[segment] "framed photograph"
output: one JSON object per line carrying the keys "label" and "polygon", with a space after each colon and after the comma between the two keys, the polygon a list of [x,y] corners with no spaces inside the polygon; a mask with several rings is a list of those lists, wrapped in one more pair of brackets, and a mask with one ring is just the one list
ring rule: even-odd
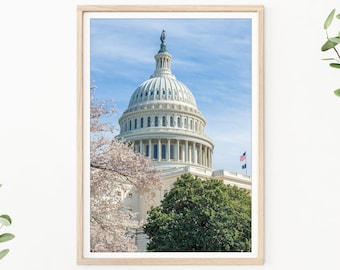
{"label": "framed photograph", "polygon": [[78,223],[77,264],[113,265],[170,264],[184,265],[203,264],[264,264],[264,175],[263,42],[264,6],[240,5],[235,6],[209,5],[174,6],[168,5],[100,6],[78,6],[77,111],[78,115],[77,174]]}

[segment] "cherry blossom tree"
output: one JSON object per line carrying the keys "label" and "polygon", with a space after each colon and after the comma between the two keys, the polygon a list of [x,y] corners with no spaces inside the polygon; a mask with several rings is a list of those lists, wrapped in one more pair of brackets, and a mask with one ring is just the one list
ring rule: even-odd
{"label": "cherry blossom tree", "polygon": [[133,190],[138,196],[139,201],[146,204],[153,204],[155,191],[160,189],[161,185],[158,169],[154,168],[152,160],[138,153],[134,153],[131,146],[128,142],[117,141],[114,137],[114,126],[109,122],[116,110],[112,100],[99,100],[95,98],[96,87],[91,87],[91,94],[90,119],[90,132],[91,136],[90,149],[90,167],[91,171],[90,192],[91,220],[90,219],[91,233],[91,251],[96,252],[132,252],[137,250],[134,232],[143,226],[144,222],[138,218],[138,213],[132,211],[125,206],[123,200],[126,195]]}

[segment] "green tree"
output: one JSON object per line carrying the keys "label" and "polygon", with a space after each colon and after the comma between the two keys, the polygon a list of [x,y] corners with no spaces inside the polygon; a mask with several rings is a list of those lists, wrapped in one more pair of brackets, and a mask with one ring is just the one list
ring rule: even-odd
{"label": "green tree", "polygon": [[173,187],[165,196],[160,206],[151,208],[147,222],[144,227],[144,231],[148,236],[150,240],[147,247],[148,251],[210,252],[214,251],[247,252],[251,251],[251,197],[249,192],[234,186],[226,185],[221,180],[202,180],[189,174],[185,174],[178,178]]}

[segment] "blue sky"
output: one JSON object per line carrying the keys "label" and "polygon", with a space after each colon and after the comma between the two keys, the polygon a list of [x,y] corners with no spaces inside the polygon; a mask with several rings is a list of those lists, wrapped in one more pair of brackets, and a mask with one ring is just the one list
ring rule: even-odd
{"label": "blue sky", "polygon": [[242,19],[219,19],[215,18],[207,19],[148,19],[91,19],[90,30],[90,79],[97,88],[96,94],[97,98],[114,98],[118,112],[112,120],[119,129],[118,120],[128,105],[131,96],[140,83],[148,79],[155,69],[154,55],[158,52],[160,45],[160,35],[163,29],[166,31],[166,43],[168,52],[173,56],[171,68],[174,75],[189,88],[195,97],[198,108],[202,113],[207,122],[205,134],[212,139],[215,146],[213,157],[213,168],[245,173],[241,168],[240,156],[246,149],[247,157],[248,174],[251,174],[251,67],[251,20],[246,18]]}

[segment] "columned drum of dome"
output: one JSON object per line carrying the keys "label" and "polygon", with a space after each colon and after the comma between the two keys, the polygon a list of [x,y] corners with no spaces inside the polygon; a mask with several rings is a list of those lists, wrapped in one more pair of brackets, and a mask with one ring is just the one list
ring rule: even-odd
{"label": "columned drum of dome", "polygon": [[161,37],[160,51],[155,55],[156,67],[154,72],[149,79],[140,84],[131,96],[128,107],[119,120],[120,128],[120,133],[116,138],[130,141],[133,145],[134,151],[141,153],[155,161],[155,165],[161,169],[166,169],[190,165],[211,172],[212,168],[213,143],[204,133],[206,122],[202,114],[198,109],[195,99],[188,87],[176,79],[175,75],[171,71],[171,54],[167,51],[165,41],[165,31],[163,30]]}

